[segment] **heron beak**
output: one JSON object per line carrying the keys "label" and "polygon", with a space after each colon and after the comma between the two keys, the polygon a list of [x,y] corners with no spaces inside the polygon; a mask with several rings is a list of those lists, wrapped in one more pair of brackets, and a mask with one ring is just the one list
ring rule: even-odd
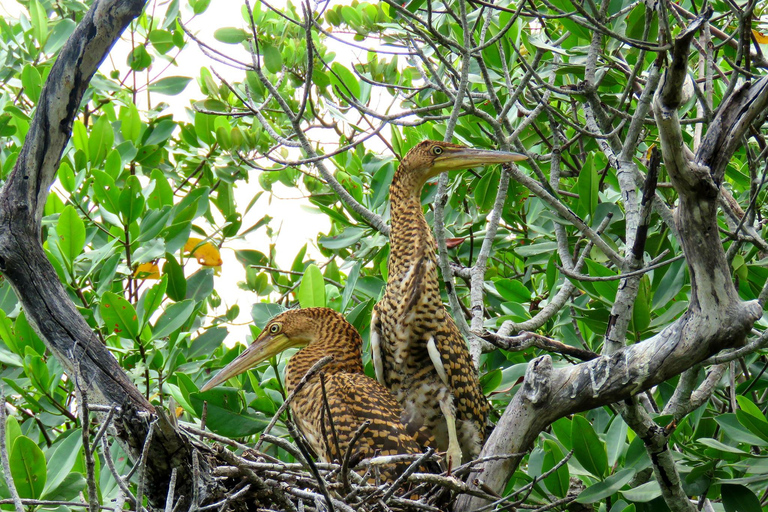
{"label": "heron beak", "polygon": [[238,375],[253,367],[260,362],[280,353],[286,349],[295,346],[287,336],[280,334],[273,336],[264,331],[249,347],[233,360],[214,377],[205,384],[200,390],[202,392],[207,391],[226,381],[230,378]]}
{"label": "heron beak", "polygon": [[525,160],[529,157],[517,153],[469,148],[452,148],[444,148],[444,152],[439,156],[434,159],[432,172],[429,174],[434,176],[447,171],[466,169],[484,165],[506,163]]}

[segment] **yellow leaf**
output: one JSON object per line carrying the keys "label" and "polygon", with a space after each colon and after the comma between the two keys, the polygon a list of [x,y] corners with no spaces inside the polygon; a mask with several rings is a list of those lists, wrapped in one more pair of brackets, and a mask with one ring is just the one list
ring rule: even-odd
{"label": "yellow leaf", "polygon": [[764,44],[768,43],[768,36],[756,30],[752,30],[754,36],[756,41],[760,44]]}
{"label": "yellow leaf", "polygon": [[183,414],[184,410],[181,406],[177,406],[175,410],[175,413],[176,417],[180,417]]}
{"label": "yellow leaf", "polygon": [[160,271],[158,266],[156,263],[148,262],[139,265],[135,272],[134,277],[138,279],[145,279],[156,280],[160,279]]}
{"label": "yellow leaf", "polygon": [[185,244],[184,251],[189,253],[191,252],[201,266],[217,267],[221,266],[223,262],[218,248],[213,244],[209,242],[202,243],[202,239],[191,237]]}
{"label": "yellow leaf", "polygon": [[190,237],[186,243],[185,242],[184,249],[183,247],[184,252],[190,253],[194,251],[194,249],[198,247],[203,241],[202,239],[194,237]]}

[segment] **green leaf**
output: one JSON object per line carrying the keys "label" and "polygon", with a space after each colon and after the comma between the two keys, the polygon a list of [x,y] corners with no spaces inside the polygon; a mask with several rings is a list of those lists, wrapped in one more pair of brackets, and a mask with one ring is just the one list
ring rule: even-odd
{"label": "green leaf", "polygon": [[180,302],[170,305],[163,313],[157,321],[153,329],[152,338],[154,340],[169,336],[182,326],[189,319],[195,308],[195,302],[192,300],[185,300]]}
{"label": "green leaf", "polygon": [[141,71],[149,67],[152,63],[152,58],[146,50],[145,46],[140,44],[134,48],[132,52],[128,54],[127,63],[133,71]]}
{"label": "green leaf", "polygon": [[59,50],[74,31],[77,25],[73,20],[67,19],[60,19],[55,25],[49,35],[44,47],[44,52],[48,54],[53,54]]}
{"label": "green leaf", "polygon": [[62,254],[70,265],[74,262],[75,258],[81,254],[85,245],[86,237],[85,225],[72,205],[67,205],[60,215],[56,228],[59,248]]}
{"label": "green leaf", "polygon": [[168,280],[167,276],[162,276],[159,282],[154,285],[143,293],[137,307],[137,313],[140,318],[139,330],[142,330],[150,318],[160,306],[164,299]]}
{"label": "green leaf", "polygon": [[345,67],[338,62],[334,62],[331,66],[333,72],[330,76],[332,84],[346,96],[352,96],[356,98],[360,98],[360,85],[355,75]]}
{"label": "green leaf", "polygon": [[264,64],[268,71],[272,73],[277,73],[281,71],[283,66],[282,56],[279,50],[271,45],[265,43],[261,43],[260,47],[264,60]]}
{"label": "green leaf", "polygon": [[82,447],[82,440],[81,431],[79,428],[69,432],[69,434],[63,441],[59,442],[49,460],[47,479],[43,495],[48,494],[59,486],[64,480],[73,468]]}
{"label": "green leaf", "polygon": [[[565,497],[569,489],[569,482],[570,476],[567,463],[562,465],[554,472],[544,479],[544,483],[549,491],[559,497]],[[558,444],[551,440],[545,440],[544,445],[544,454],[542,466],[542,473],[546,473],[557,465],[564,457],[564,455]]]}
{"label": "green leaf", "polygon": [[762,508],[759,499],[750,489],[743,485],[724,484],[721,486],[722,502],[726,512],[761,512]]}
{"label": "green leaf", "polygon": [[85,477],[80,472],[71,472],[64,476],[63,480],[59,485],[43,495],[43,499],[52,500],[56,500],[71,501],[77,498],[87,485]]}
{"label": "green leaf", "polygon": [[137,317],[136,313],[132,305],[124,298],[112,292],[105,292],[102,298],[99,311],[107,329],[110,333],[114,333],[123,338],[136,340],[139,334]]}
{"label": "green leaf", "polygon": [[248,39],[250,34],[243,29],[231,27],[226,27],[215,30],[214,34],[214,38],[219,41],[228,44],[238,44]]}
{"label": "green leaf", "polygon": [[148,39],[160,54],[164,54],[171,50],[175,46],[172,33],[166,30],[155,29],[148,35]]}
{"label": "green leaf", "polygon": [[121,124],[121,133],[124,139],[136,143],[138,142],[141,131],[141,118],[137,108],[132,102],[129,105],[121,108],[119,117]]}
{"label": "green leaf", "polygon": [[608,463],[606,449],[602,441],[600,440],[589,421],[582,416],[576,415],[572,421],[571,437],[573,445],[574,455],[584,468],[592,474],[598,477],[604,477],[608,471]]}
{"label": "green leaf", "polygon": [[129,175],[119,197],[119,201],[121,217],[122,222],[127,226],[139,219],[144,210],[145,201],[142,192],[141,184],[137,176],[133,175]]}
{"label": "green leaf", "polygon": [[192,359],[199,356],[211,354],[214,350],[220,346],[228,334],[228,330],[224,327],[214,327],[209,329],[193,340],[190,346],[188,354],[188,358]]}
{"label": "green leaf", "polygon": [[88,135],[87,130],[83,122],[78,119],[74,121],[72,129],[72,141],[74,146],[76,150],[81,150],[85,155],[87,159],[88,156]]}
{"label": "green leaf", "polygon": [[474,198],[480,211],[487,211],[491,210],[494,204],[499,187],[500,173],[497,167],[492,171],[485,171],[477,186],[474,191]]}
{"label": "green leaf", "polygon": [[93,167],[100,166],[106,157],[107,153],[113,148],[114,142],[114,133],[111,125],[106,116],[101,116],[92,127],[90,132],[88,141],[89,155],[89,159]]}
{"label": "green leaf", "polygon": [[[744,409],[736,410],[736,417],[740,423],[752,433],[759,437],[764,441],[768,441],[768,423],[763,419],[756,416]],[[743,396],[738,396],[736,400],[743,399],[748,400]]]}
{"label": "green leaf", "polygon": [[301,308],[318,307],[325,307],[326,303],[325,292],[325,286],[322,274],[319,268],[315,264],[310,264],[305,271],[297,294]]}
{"label": "green leaf", "polygon": [[522,303],[529,302],[531,297],[531,291],[518,280],[508,279],[499,279],[493,282],[497,291],[504,299],[508,301]]}
{"label": "green leaf", "polygon": [[74,172],[70,166],[66,161],[62,161],[59,167],[57,175],[58,179],[62,186],[67,192],[72,193],[75,189],[76,184],[75,181],[75,176]]}
{"label": "green leaf", "polygon": [[17,419],[13,416],[7,416],[6,421],[6,446],[9,451],[12,449],[17,438],[18,438],[22,435],[20,426]]}
{"label": "green leaf", "polygon": [[621,456],[627,444],[626,440],[627,436],[628,428],[627,424],[623,421],[621,417],[615,416],[607,432],[606,438],[606,442],[608,457],[608,461],[609,467],[614,467]]}
{"label": "green leaf", "polygon": [[598,194],[599,178],[595,168],[594,161],[591,153],[587,158],[583,166],[580,171],[578,179],[579,207],[579,211],[586,215],[593,216],[598,203]]}
{"label": "green leaf", "polygon": [[28,7],[30,15],[30,20],[33,30],[33,35],[38,42],[40,46],[43,46],[48,35],[48,16],[46,10],[38,0],[30,0]]}
{"label": "green leaf", "polygon": [[354,292],[355,286],[363,263],[359,260],[357,260],[349,272],[342,294],[341,310],[344,311],[350,300]]}
{"label": "green leaf", "polygon": [[120,193],[117,189],[113,178],[105,172],[93,169],[91,173],[94,179],[93,191],[96,199],[101,206],[108,212],[117,215],[120,211]]}
{"label": "green leaf", "polygon": [[269,303],[257,303],[252,306],[251,312],[251,316],[254,321],[254,323],[259,329],[263,329],[272,318],[278,314],[286,310],[286,308],[279,304]]}
{"label": "green leaf", "polygon": [[159,209],[165,206],[173,206],[173,191],[168,182],[168,180],[159,169],[154,169],[151,174],[151,178],[154,184],[154,187],[147,200],[147,207],[154,209]]}
{"label": "green leaf", "polygon": [[24,499],[37,499],[41,497],[46,483],[46,460],[42,451],[34,441],[23,435],[17,438],[14,444],[9,457],[10,468],[14,483],[20,497]]}
{"label": "green leaf", "polygon": [[179,95],[186,87],[192,79],[188,77],[178,76],[169,77],[163,78],[149,85],[149,90],[158,93],[169,96]]}
{"label": "green leaf", "polygon": [[636,470],[632,468],[626,468],[610,476],[603,481],[594,484],[586,489],[577,497],[576,501],[580,503],[593,503],[612,495],[619,491],[625,485],[629,483],[636,474]]}
{"label": "green leaf", "polygon": [[187,299],[191,299],[195,302],[199,302],[207,298],[214,291],[214,272],[213,268],[202,268],[190,276],[187,281],[187,289],[185,297]]}
{"label": "green leaf", "polygon": [[189,402],[195,410],[198,416],[202,414],[203,400],[207,401],[208,415],[206,425],[210,430],[218,434],[233,438],[245,437],[262,431],[270,423],[263,415],[255,416],[245,413],[232,411],[226,404],[233,403],[238,403],[237,392],[229,388],[217,388],[203,393],[190,393]]}
{"label": "green leaf", "polygon": [[647,274],[642,276],[639,285],[638,294],[633,306],[633,326],[635,331],[641,332],[647,329],[650,324],[651,318],[651,302],[652,292],[649,278]]}
{"label": "green leaf", "polygon": [[27,64],[23,69],[21,75],[22,86],[24,87],[24,91],[28,98],[35,103],[38,101],[42,87],[42,80],[39,71],[31,65]]}
{"label": "green leaf", "polygon": [[168,276],[168,280],[167,293],[168,297],[177,302],[184,300],[186,293],[186,287],[187,285],[183,269],[174,256],[169,253],[166,253],[166,261],[162,268],[163,274]]}
{"label": "green leaf", "polygon": [[661,490],[658,483],[654,478],[650,481],[631,489],[621,491],[622,495],[627,499],[634,502],[643,503],[649,502],[661,496]]}

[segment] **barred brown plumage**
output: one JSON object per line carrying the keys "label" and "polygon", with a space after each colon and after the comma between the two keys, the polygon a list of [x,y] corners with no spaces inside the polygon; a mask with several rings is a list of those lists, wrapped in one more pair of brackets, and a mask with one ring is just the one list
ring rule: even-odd
{"label": "barred brown plumage", "polygon": [[[371,422],[353,448],[353,460],[389,455],[422,453],[420,447],[401,422],[401,407],[387,389],[363,373],[361,352],[362,340],[355,328],[338,312],[327,308],[308,308],[284,311],[271,319],[257,339],[241,354],[202,387],[203,392],[247,370],[259,362],[292,347],[303,347],[286,363],[285,388],[287,393],[293,392],[302,378],[315,363],[326,356],[331,355],[334,359],[321,369],[321,374],[314,374],[295,395],[290,407],[297,425],[311,447],[320,458],[328,462],[341,461],[358,428],[367,420]],[[383,467],[382,476],[390,482],[407,467],[407,462]]]}
{"label": "barred brown plumage", "polygon": [[371,332],[371,344],[377,379],[392,391],[403,407],[403,421],[412,433],[424,427],[431,436],[431,443],[446,454],[448,467],[456,467],[460,462],[477,456],[484,438],[489,406],[483,394],[464,339],[442,303],[438,279],[435,241],[422,211],[421,191],[427,180],[445,171],[464,169],[486,164],[511,162],[526,159],[524,155],[506,152],[478,150],[455,144],[433,141],[424,141],[415,146],[401,161],[390,188],[391,216],[390,249],[387,283],[384,296],[374,309]]}

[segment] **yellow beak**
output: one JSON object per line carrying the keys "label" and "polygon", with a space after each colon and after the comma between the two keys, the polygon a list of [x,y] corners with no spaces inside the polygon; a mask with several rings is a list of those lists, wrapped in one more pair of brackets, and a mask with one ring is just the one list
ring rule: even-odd
{"label": "yellow beak", "polygon": [[289,338],[282,334],[278,334],[274,336],[264,331],[249,347],[233,360],[201,388],[201,392],[207,391],[226,381],[228,379],[238,375],[253,367],[260,362],[280,353],[286,349],[294,346]]}
{"label": "yellow beak", "polygon": [[504,163],[526,160],[527,156],[521,154],[509,152],[477,149],[460,147],[456,148],[452,147],[443,147],[443,153],[435,158],[431,174],[433,176],[448,171],[466,169],[484,165]]}

